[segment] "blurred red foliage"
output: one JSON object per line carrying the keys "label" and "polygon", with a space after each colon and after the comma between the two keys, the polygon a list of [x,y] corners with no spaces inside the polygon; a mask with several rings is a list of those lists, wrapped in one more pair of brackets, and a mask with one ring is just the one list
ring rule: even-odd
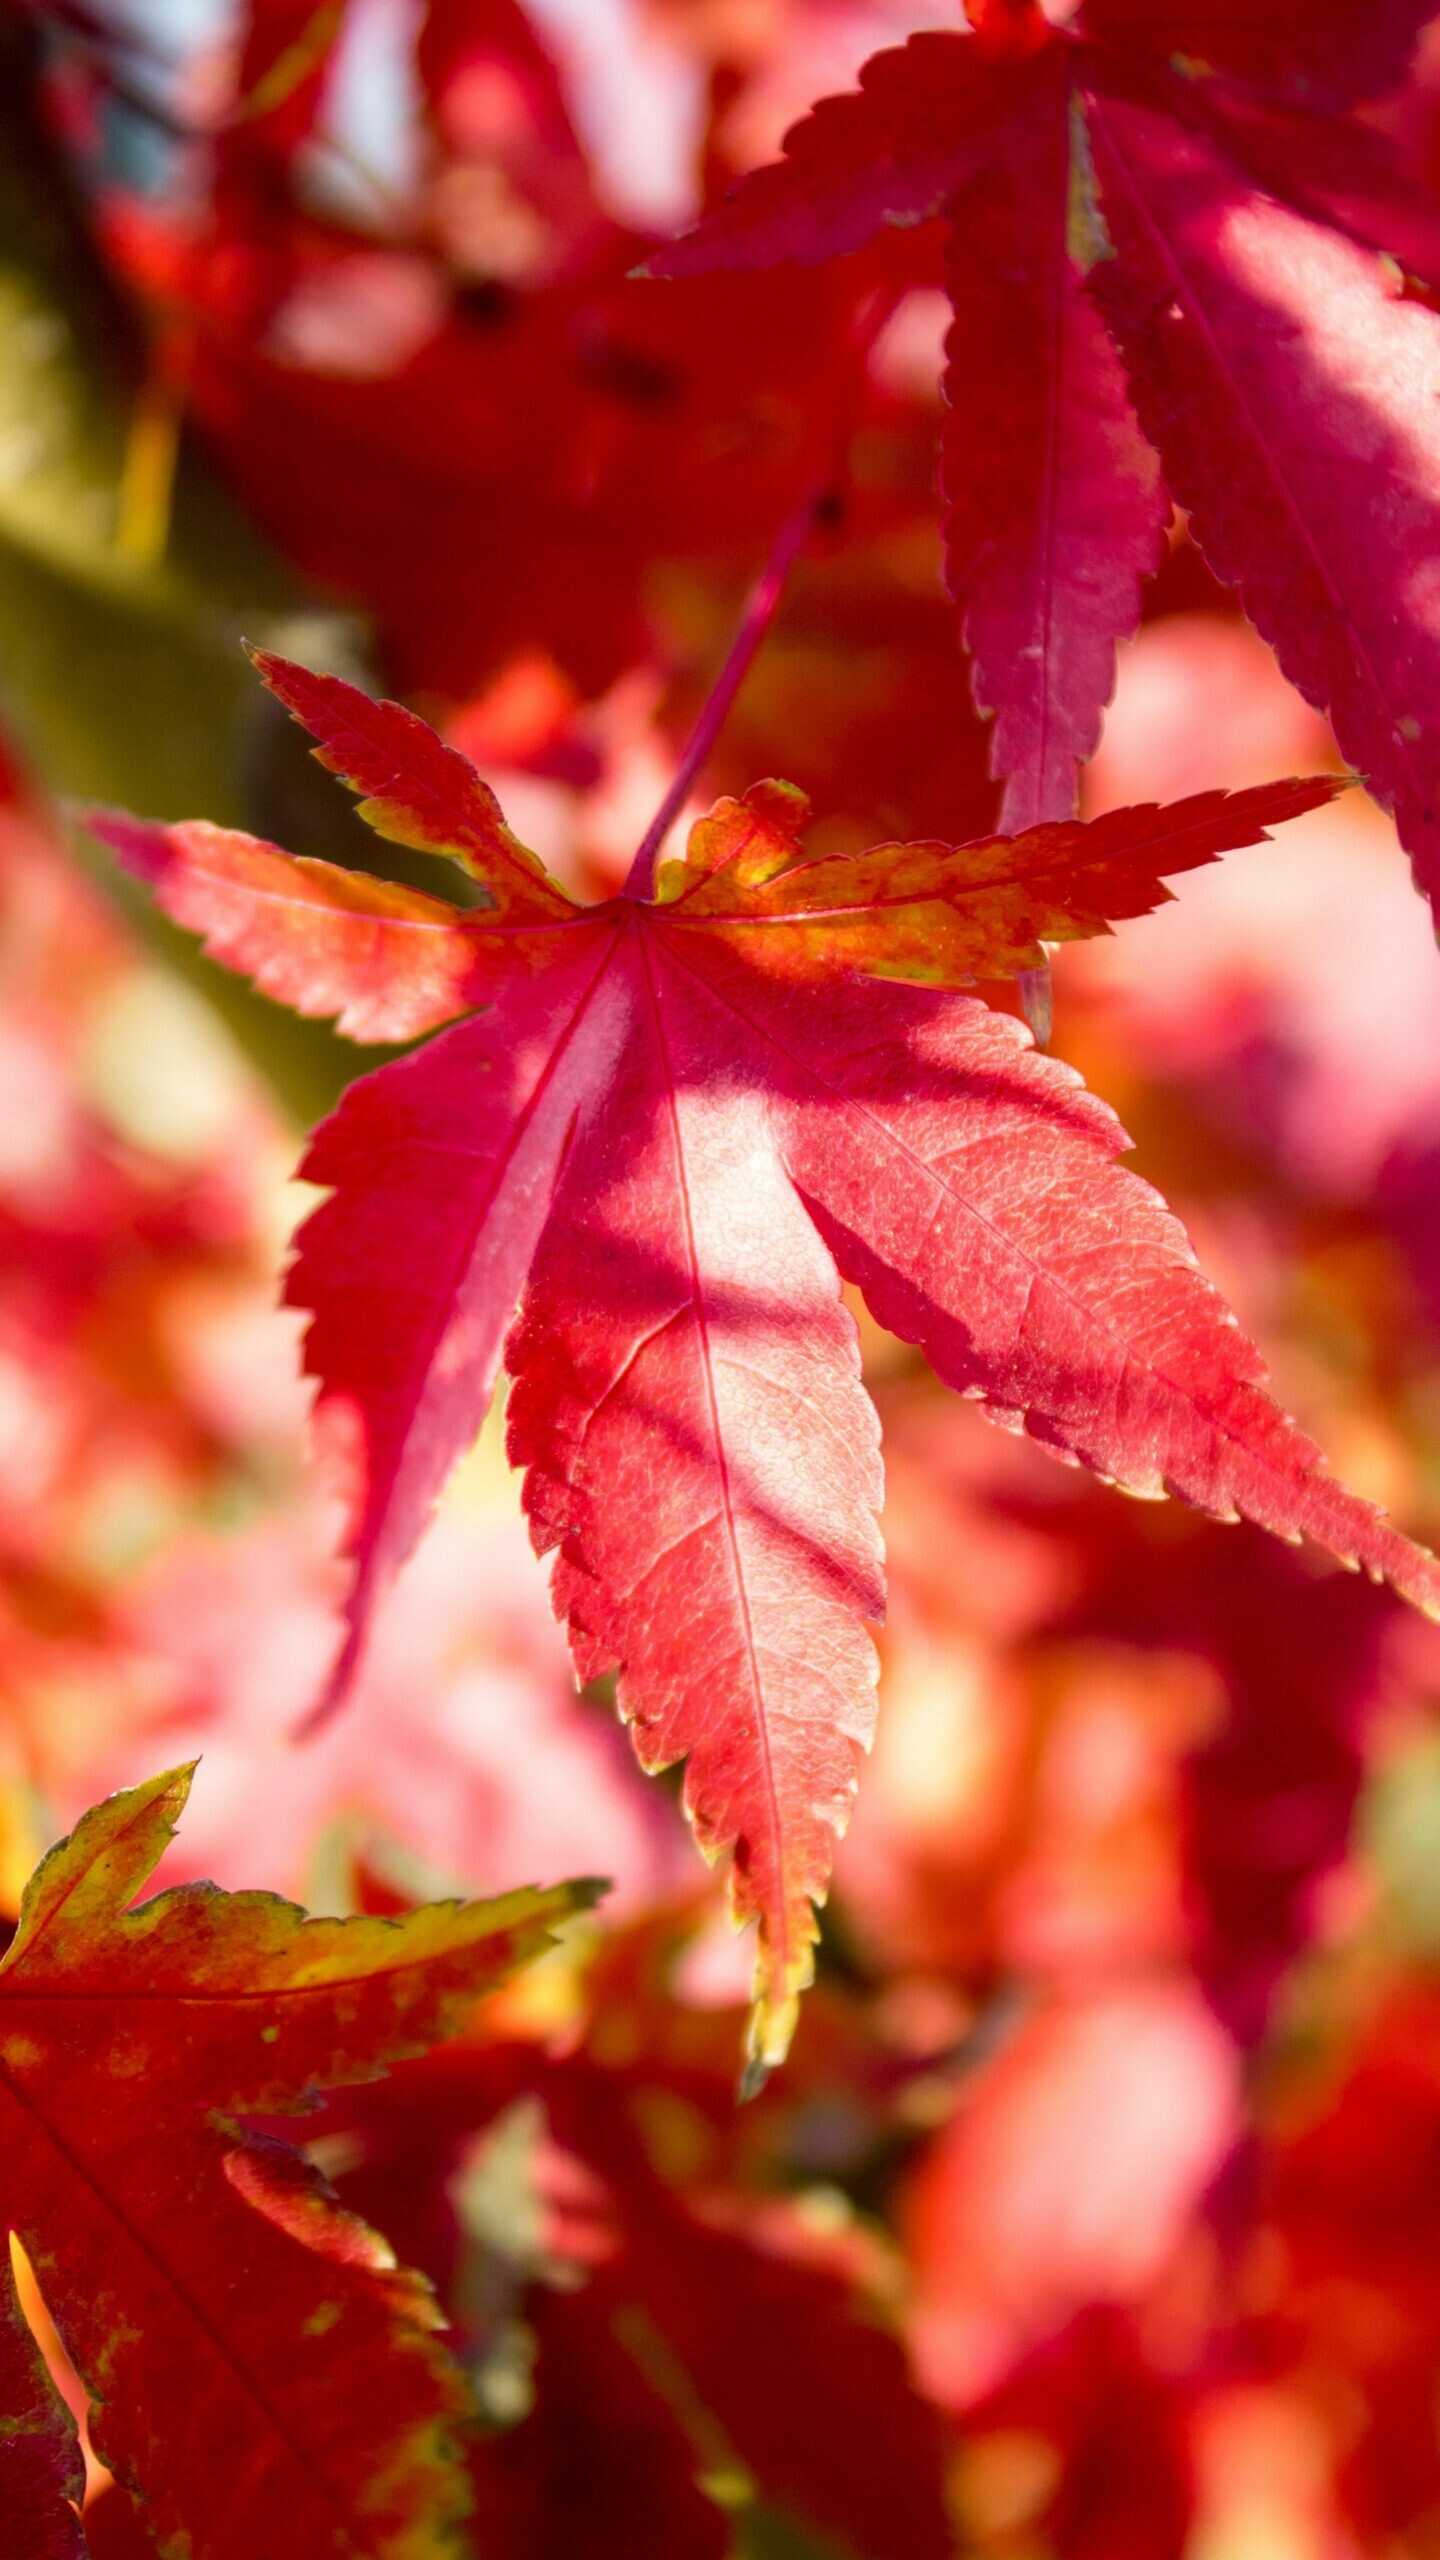
{"label": "blurred red foliage", "polygon": [[[737,2114],[733,2063],[747,1970],[691,1860],[674,1799],[634,1770],[602,1686],[577,1698],[496,1448],[487,1442],[387,1609],[351,1712],[306,1752],[286,1738],[334,1643],[329,1521],[308,1489],[296,1340],[272,1303],[293,1146],[283,1109],[74,867],[18,712],[0,816],[0,1886],[9,1914],[38,1849],[104,1789],[201,1750],[191,1816],[164,1870],[388,1913],[426,1895],[602,1870],[616,1891],[550,1958],[485,2004],[472,2037],[328,2104],[305,2130],[325,2175],[438,2285],[481,2416],[468,2450],[479,2548],[534,2560],[841,2551],[850,2560],[1431,2560],[1439,2545],[1440,1938],[1436,1639],[1359,1581],[1170,1506],[1126,1505],[940,1399],[918,1359],[864,1320],[865,1367],[884,1419],[891,1594],[879,1735],[828,1915],[823,1972],[786,2073]],[[939,572],[933,466],[944,311],[935,225],[896,231],[830,267],[644,286],[628,274],[879,48],[959,15],[898,0],[634,0],[603,11],[434,0],[386,114],[360,112],[344,13],[255,4],[233,40],[149,75],[108,8],[44,10],[43,90],[106,268],[194,445],[341,639],[477,757],[529,838],[586,893],[605,893],[644,827],[776,525],[833,453],[835,404],[859,334],[879,323],[847,439],[845,499],[804,565],[707,772],[716,790],[787,771],[827,810],[821,849],[984,829],[997,800]],[[1357,795],[1186,883],[1176,906],[1056,962],[1056,1049],[1114,1102],[1298,1411],[1363,1491],[1433,1529],[1440,1472],[1440,964],[1387,822]],[[1086,811],[1333,766],[1326,722],[1293,693],[1175,523],[1083,790]],[[1362,114],[1440,171],[1440,54],[1432,34],[1405,88]],[[151,2549],[141,2519],[92,2461],[85,2528],[97,2560]],[[296,784],[273,735],[237,748],[256,826]]]}

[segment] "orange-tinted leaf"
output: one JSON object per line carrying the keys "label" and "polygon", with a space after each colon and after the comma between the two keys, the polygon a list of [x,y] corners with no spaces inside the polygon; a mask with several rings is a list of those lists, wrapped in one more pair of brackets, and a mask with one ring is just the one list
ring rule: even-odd
{"label": "orange-tinted leaf", "polygon": [[307,1015],[333,1016],[347,1036],[370,1043],[407,1039],[432,1029],[483,1001],[504,961],[484,921],[414,889],[318,860],[291,857],[256,837],[199,822],[170,827],[136,821],[122,812],[87,811],[86,823],[133,874],[149,883],[168,915],[201,937],[210,956],[250,976],[262,993]]}
{"label": "orange-tinted leaf", "polygon": [[809,812],[787,786],[768,783],[718,807],[695,828],[686,860],[665,865],[658,887],[676,923],[705,927],[768,975],[813,982],[841,968],[952,985],[1009,975],[1039,965],[1043,944],[1104,932],[1108,921],[1147,913],[1168,896],[1161,878],[1204,864],[1333,797],[1342,786],[1330,778],[1283,782],[1233,794],[1210,792],[1164,807],[1127,808],[1090,822],[1047,823],[1017,836],[955,847],[940,843],[886,844],[861,853],[804,861],[797,835]]}
{"label": "orange-tinted leaf", "polygon": [[316,759],[361,794],[360,814],[381,836],[415,849],[449,856],[479,879],[499,913],[513,923],[552,921],[573,912],[573,903],[506,826],[495,797],[465,757],[443,743],[426,723],[397,703],[372,698],[336,676],[316,673],[269,651],[255,650],[252,659],[269,689],[318,742]]}
{"label": "orange-tinted leaf", "polygon": [[[476,1996],[546,1943],[552,1925],[586,1901],[591,1887],[520,1893],[490,1905],[430,1905],[399,1920],[313,1920],[276,1897],[189,1885],[128,1909],[168,1841],[190,1785],[182,1770],[97,1805],[36,1869],[0,1973],[0,2107],[8,2175],[7,2204],[67,2350],[92,2398],[96,2451],[138,2496],[161,2546],[217,2560],[328,2552],[412,2560],[445,2550],[466,2502],[448,2435],[463,2406],[456,2376],[431,2337],[438,2319],[424,2283],[397,2268],[384,2242],[344,2212],[297,2152],[238,2132],[229,2113],[303,2108],[313,2089],[367,2077],[464,2023]],[[217,2449],[224,2448],[224,2495],[217,2495]]]}

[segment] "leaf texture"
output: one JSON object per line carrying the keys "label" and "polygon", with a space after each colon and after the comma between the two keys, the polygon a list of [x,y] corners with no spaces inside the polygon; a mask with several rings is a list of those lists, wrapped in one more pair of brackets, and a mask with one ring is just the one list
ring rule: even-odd
{"label": "leaf texture", "polygon": [[995,122],[1010,101],[979,42],[942,32],[916,34],[903,46],[879,53],[865,63],[857,92],[821,100],[784,136],[785,159],[748,174],[698,231],[652,254],[642,272],[655,278],[678,278],[718,271],[745,271],[785,261],[814,263],[861,246],[885,226],[907,228],[940,212],[959,186],[992,160],[1004,139]]}
{"label": "leaf texture", "polygon": [[1045,943],[1094,936],[1113,920],[1145,914],[1170,897],[1162,880],[1259,840],[1267,829],[1331,800],[1339,786],[1331,776],[1266,785],[1236,794],[1210,792],[1164,807],[1136,805],[1083,824],[1072,820],[958,847],[936,842],[879,845],[860,854],[804,860],[792,810],[777,818],[777,785],[757,785],[742,801],[724,800],[693,831],[688,859],[667,865],[659,883],[669,922],[726,942],[767,975],[813,983],[840,968],[953,984],[1017,974],[1039,964]]}
{"label": "leaf texture", "polygon": [[619,1664],[621,1704],[646,1767],[686,1760],[685,1809],[708,1856],[735,1845],[734,1912],[765,1928],[764,1978],[752,2058],[763,2065],[783,2055],[813,1962],[814,1920],[874,1726],[875,1659],[865,1622],[881,1615],[879,1436],[834,1265],[775,1153],[766,1070],[737,1019],[717,1013],[689,967],[636,931],[614,964],[630,1017],[613,1077],[585,1109],[506,1360],[517,1378],[509,1410],[509,1454],[526,1472],[525,1498],[538,1548],[559,1550],[553,1587],[583,1679]]}
{"label": "leaf texture", "polygon": [[1124,350],[1134,398],[1201,544],[1305,696],[1330,713],[1341,748],[1395,815],[1422,889],[1440,899],[1440,742],[1433,713],[1440,681],[1440,626],[1435,609],[1440,528],[1440,338],[1433,314],[1409,302],[1366,251],[1252,189],[1207,143],[1140,107],[1108,102],[1095,116],[1106,214],[1121,255],[1097,277],[1097,289]]}
{"label": "leaf texture", "polygon": [[563,939],[551,969],[506,988],[494,1008],[381,1075],[354,1084],[306,1153],[301,1173],[333,1194],[303,1226],[285,1295],[311,1314],[305,1366],[320,1382],[316,1424],[332,1477],[347,1500],[359,1570],[350,1610],[352,1640],[335,1667],[331,1696],[346,1687],[374,1596],[415,1546],[450,1468],[475,1437],[493,1392],[508,1327],[545,1224],[581,1092],[610,1071],[624,1041],[624,1021],[606,977],[614,936],[597,927]]}
{"label": "leaf texture", "polygon": [[[491,1905],[431,1905],[399,1921],[313,1920],[277,1897],[189,1885],[127,1910],[169,1840],[190,1784],[182,1769],[96,1806],[37,1868],[0,1973],[0,2111],[7,2164],[7,2205],[65,2345],[92,2399],[92,2433],[100,2455],[138,2497],[160,2547],[209,2560],[253,2560],[254,2552],[414,2557],[448,2551],[467,2502],[448,2439],[464,2405],[456,2375],[432,2339],[439,2319],[428,2291],[286,2145],[240,2134],[228,2113],[292,2110],[323,2086],[363,2079],[464,2024],[476,1996],[545,1944],[551,1929],[593,1889],[519,1893]],[[224,2496],[216,2496],[215,2449],[224,2447]]]}
{"label": "leaf texture", "polygon": [[1310,110],[1341,108],[1394,86],[1404,75],[1423,27],[1433,14],[1432,0],[1162,0],[1086,0],[1086,26],[1097,39],[1140,61],[1160,66],[1182,58],[1206,72],[1223,75]]}
{"label": "leaf texture", "polygon": [[271,692],[317,741],[317,761],[361,795],[359,815],[382,836],[411,848],[449,856],[479,880],[502,915],[512,922],[548,921],[573,911],[573,903],[506,826],[494,795],[462,754],[445,744],[426,723],[399,703],[371,698],[342,679],[313,671],[265,650],[253,650],[251,659]]}
{"label": "leaf texture", "polygon": [[209,956],[249,976],[264,994],[309,1016],[334,1016],[341,1031],[361,1042],[397,1041],[419,1036],[483,1001],[512,953],[483,922],[419,891],[318,860],[291,857],[258,838],[202,823],[168,827],[138,822],[119,811],[89,810],[85,822],[135,876],[147,882],[173,919],[201,937]]}
{"label": "leaf texture", "polygon": [[[823,99],[787,138],[785,162],[751,173],[722,208],[649,262],[652,275],[682,276],[852,251],[889,222],[933,212],[947,224],[946,274],[954,317],[947,344],[942,462],[947,580],[961,610],[977,704],[994,715],[991,769],[1007,781],[1002,824],[1012,830],[1072,811],[1076,762],[1092,750],[1113,684],[1115,642],[1136,627],[1140,580],[1156,565],[1168,485],[1217,575],[1233,585],[1294,684],[1332,718],[1343,749],[1394,815],[1422,890],[1439,906],[1434,490],[1440,483],[1440,328],[1376,252],[1426,282],[1440,272],[1435,207],[1376,130],[1334,112],[1394,85],[1431,10],[1424,0],[1267,0],[1086,0],[1064,27],[1047,29],[1035,11],[977,7],[978,34],[937,34],[872,60],[852,98]],[[941,191],[927,117],[952,96],[956,131],[981,139]]]}
{"label": "leaf texture", "polygon": [[880,1323],[923,1349],[940,1376],[1004,1423],[1144,1498],[1174,1491],[1217,1518],[1245,1517],[1289,1539],[1307,1536],[1433,1611],[1440,1600],[1440,1568],[1326,1475],[1319,1454],[1261,1389],[1262,1363],[1196,1265],[1182,1229],[1150,1187],[1112,1163],[1127,1142],[1116,1119],[1064,1065],[1031,1051],[1021,1027],[970,999],[877,989],[833,991],[799,1058],[784,1014],[751,987],[737,994],[789,1086],[785,1158],[846,1276],[862,1287]]}
{"label": "leaf texture", "polygon": [[[491,1006],[352,1088],[303,1166],[332,1193],[305,1227],[287,1294],[308,1311],[320,1425],[350,1491],[356,1582],[333,1698],[349,1677],[375,1594],[416,1541],[447,1469],[476,1430],[503,1359],[511,1375],[510,1447],[582,1677],[618,1669],[620,1703],[647,1767],[686,1761],[685,1805],[706,1854],[733,1851],[733,1908],[759,1927],[751,2080],[782,2055],[813,1960],[815,1917],[874,1719],[874,1666],[867,1625],[881,1609],[876,1424],[862,1389],[841,1277],[863,1287],[877,1316],[997,1419],[1141,1494],[1177,1490],[1207,1510],[1316,1540],[1429,1607],[1440,1603],[1440,1568],[1327,1476],[1317,1452],[1260,1390],[1260,1367],[1155,1194],[1112,1162],[1124,1139],[1108,1111],[955,983],[1030,966],[1042,943],[1154,905],[1163,872],[1188,868],[1333,794],[1325,778],[1054,825],[969,847],[923,844],[807,861],[802,795],[771,781],[701,820],[649,903],[625,896],[535,929]],[[331,991],[350,965],[349,916],[326,908]]]}
{"label": "leaf texture", "polygon": [[1391,258],[1408,273],[1434,289],[1440,288],[1440,205],[1388,135],[1354,117],[1326,121],[1324,151],[1316,150],[1316,119],[1227,95],[1222,101],[1207,91],[1197,100],[1193,84],[1176,84],[1172,92],[1177,113],[1212,136],[1221,152],[1257,180],[1262,189],[1313,220]]}
{"label": "leaf texture", "polygon": [[1009,833],[1075,811],[1077,764],[1094,751],[1115,679],[1115,644],[1139,625],[1141,580],[1157,566],[1169,504],[1155,457],[1136,424],[1120,365],[1089,293],[1074,204],[1088,177],[1088,153],[1066,70],[998,169],[962,192],[952,203],[946,274],[954,318],[947,342],[941,458],[947,581],[962,610],[977,707],[993,714],[991,770],[1010,779],[1000,822]]}

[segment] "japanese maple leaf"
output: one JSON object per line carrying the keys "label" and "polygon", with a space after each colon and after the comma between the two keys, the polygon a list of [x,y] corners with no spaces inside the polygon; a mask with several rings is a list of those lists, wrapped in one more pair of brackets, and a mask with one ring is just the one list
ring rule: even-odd
{"label": "japanese maple leaf", "polygon": [[685,1807],[707,1856],[734,1848],[733,1908],[760,1925],[751,2075],[782,2055],[812,1963],[815,1918],[874,1721],[874,1657],[866,1625],[881,1609],[878,1425],[863,1389],[842,1277],[950,1383],[1008,1425],[1144,1495],[1174,1489],[1210,1511],[1316,1540],[1429,1606],[1440,1604],[1440,1568],[1329,1478],[1316,1451],[1260,1391],[1261,1367],[1154,1192],[1112,1164],[1124,1134],[1069,1070],[1031,1052],[1022,1028],[955,987],[1035,965],[1042,941],[1093,932],[1162,898],[1159,874],[1192,866],[1331,795],[1332,781],[1279,783],[956,848],[936,841],[806,860],[802,796],[775,782],[720,803],[660,875],[658,893],[577,906],[511,833],[480,776],[409,712],[263,654],[260,669],[385,835],[452,855],[482,882],[490,905],[468,910],[212,827],[97,817],[97,831],[216,955],[273,995],[377,1042],[458,1026],[352,1087],[301,1168],[332,1194],[303,1228],[287,1294],[307,1310],[320,1436],[349,1490],[356,1577],[337,1685],[347,1681],[375,1595],[416,1542],[449,1467],[474,1436],[503,1359],[513,1379],[508,1432],[537,1549],[558,1551],[552,1588],[582,1678],[618,1665],[620,1703],[647,1768],[686,1759]]}
{"label": "japanese maple leaf", "polygon": [[1343,751],[1395,816],[1422,890],[1440,901],[1440,629],[1432,564],[1440,548],[1440,330],[1376,249],[1433,280],[1440,224],[1373,132],[1335,112],[1398,81],[1433,0],[1083,0],[1067,26],[1050,27],[1037,0],[967,0],[973,31],[927,32],[870,59],[854,95],[821,101],[786,137],[784,162],[753,172],[694,233],[650,260],[649,273],[671,277],[826,258],[935,214],[947,221],[951,301],[942,456],[948,582],[963,611],[977,705],[994,715],[992,769],[1008,778],[1002,826],[1066,816],[1113,684],[1116,641],[1136,627],[1141,577],[1157,563],[1172,490],[1215,572],[1233,584],[1293,683],[1330,716]]}
{"label": "japanese maple leaf", "polygon": [[[0,2130],[6,2164],[6,2220],[20,2236],[64,2343],[92,2400],[92,2436],[104,2460],[141,2499],[160,2548],[210,2560],[416,2559],[449,2549],[467,2498],[447,2437],[464,2404],[454,2368],[436,2345],[434,2300],[286,2145],[238,2132],[227,2113],[291,2111],[323,2085],[363,2080],[466,2023],[476,1997],[547,1942],[552,1925],[593,1897],[593,1886],[519,1892],[493,1903],[429,1905],[397,1921],[313,1919],[278,1897],[191,1884],[127,1909],[169,1842],[191,1780],[181,1769],[102,1802],[39,1865],[0,1970]],[[7,2271],[0,2319],[0,2468],[8,2552],[70,2554],[82,2547],[67,2506],[81,2480],[72,2435],[42,2379]]]}

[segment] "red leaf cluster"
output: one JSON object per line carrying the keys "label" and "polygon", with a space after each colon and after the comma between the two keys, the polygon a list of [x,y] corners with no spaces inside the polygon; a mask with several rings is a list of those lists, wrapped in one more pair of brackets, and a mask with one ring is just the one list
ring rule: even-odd
{"label": "red leaf cluster", "polygon": [[1171,492],[1217,575],[1233,585],[1295,685],[1331,716],[1340,745],[1394,812],[1423,890],[1436,898],[1433,618],[1419,564],[1435,550],[1434,329],[1374,251],[1434,276],[1434,219],[1369,127],[1332,118],[1398,79],[1429,10],[1421,2],[1378,11],[1142,7],[1089,0],[1063,28],[1048,29],[1038,8],[978,12],[973,35],[922,34],[868,64],[855,97],[825,101],[786,137],[786,161],[752,174],[696,233],[649,263],[671,277],[835,256],[890,226],[944,217],[953,323],[947,344],[945,456],[947,576],[963,612],[978,705],[996,715],[992,752],[1012,823],[1066,815],[1113,683],[1114,646],[1137,626],[1140,576],[1154,565]]}
{"label": "red leaf cluster", "polygon": [[1422,2560],[1440,2533],[1437,2371],[1437,1563],[1390,1523],[1432,1523],[1440,1463],[1440,960],[1393,852],[1397,828],[1434,902],[1438,53],[1422,0],[783,0],[248,1],[222,34],[88,0],[29,0],[0,23],[0,663],[16,754],[0,749],[0,2104],[10,2176],[0,2333],[2,2560],[458,2560],[944,2560]]}

